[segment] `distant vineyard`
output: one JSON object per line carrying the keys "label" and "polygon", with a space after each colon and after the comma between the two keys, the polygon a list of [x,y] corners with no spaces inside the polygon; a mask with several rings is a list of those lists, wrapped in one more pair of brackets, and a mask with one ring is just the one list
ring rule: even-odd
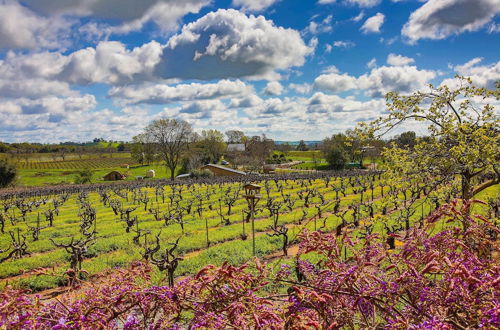
{"label": "distant vineyard", "polygon": [[109,168],[121,166],[126,164],[129,165],[137,164],[132,158],[97,158],[95,159],[69,160],[65,161],[57,161],[35,162],[21,162],[17,163],[18,168],[25,169],[45,170],[62,169],[74,169],[89,168],[93,169],[100,168]]}

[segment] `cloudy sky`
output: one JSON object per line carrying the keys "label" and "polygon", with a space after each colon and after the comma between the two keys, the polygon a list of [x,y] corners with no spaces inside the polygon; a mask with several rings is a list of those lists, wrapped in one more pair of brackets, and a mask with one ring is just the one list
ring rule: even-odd
{"label": "cloudy sky", "polygon": [[0,140],[9,142],[30,141],[48,142],[65,141],[85,141],[97,137],[116,140],[128,140],[152,120],[161,117],[186,119],[197,129],[214,128],[221,130],[240,129],[249,135],[264,133],[277,140],[315,140],[355,126],[358,121],[374,119],[384,112],[384,93],[395,90],[405,93],[424,88],[429,84],[453,84],[454,74],[471,76],[477,84],[490,87],[500,78],[500,0],[181,0],[0,0]]}

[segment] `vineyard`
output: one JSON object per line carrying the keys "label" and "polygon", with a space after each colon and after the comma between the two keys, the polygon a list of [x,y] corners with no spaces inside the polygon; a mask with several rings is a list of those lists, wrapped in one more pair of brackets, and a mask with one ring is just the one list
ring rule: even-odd
{"label": "vineyard", "polygon": [[[442,205],[452,201],[457,192],[452,186],[430,191],[420,184],[404,191],[388,184],[379,172],[343,172],[266,178],[247,177],[261,186],[261,199],[252,213],[244,194],[245,181],[216,179],[201,182],[191,181],[184,184],[168,184],[164,181],[44,188],[4,192],[0,217],[0,279],[3,287],[40,291],[46,300],[93,278],[98,279],[111,269],[127,267],[134,262],[146,259],[152,266],[141,265],[148,269],[147,280],[157,285],[176,286],[179,278],[195,274],[208,264],[225,267],[241,265],[251,261],[254,254],[267,262],[266,270],[272,272],[297,267],[297,261],[321,264],[321,251],[308,250],[297,259],[302,251],[306,233],[331,233],[349,240],[340,245],[339,255],[342,260],[351,259],[368,244],[379,245],[393,254],[404,247],[414,228],[424,227],[426,216]],[[498,217],[498,186],[483,192],[481,197],[491,205],[476,205],[473,211],[493,217]],[[447,218],[436,222],[433,230],[443,231],[456,225]]]}
{"label": "vineyard", "polygon": [[122,167],[125,165],[134,165],[136,162],[131,158],[94,158],[92,159],[79,159],[60,161],[51,161],[27,162],[18,162],[17,165],[20,169],[38,170],[73,169],[77,169],[88,168],[92,169],[105,168]]}

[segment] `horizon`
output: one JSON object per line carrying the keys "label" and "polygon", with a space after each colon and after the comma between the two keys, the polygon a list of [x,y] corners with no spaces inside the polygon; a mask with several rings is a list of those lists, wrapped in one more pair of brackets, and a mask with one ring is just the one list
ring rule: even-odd
{"label": "horizon", "polygon": [[[500,44],[500,3],[495,0],[406,1],[396,0],[326,0],[304,1],[269,0],[191,0],[184,2],[161,0],[125,3],[114,0],[88,2],[79,0],[64,3],[54,0],[0,0],[0,141],[11,143],[28,141],[41,142],[87,141],[99,136],[107,140],[128,141],[150,122],[161,117],[187,120],[195,129],[240,130],[251,136],[265,134],[277,141],[317,141],[355,127],[358,122],[373,120],[386,112],[384,95],[391,90],[405,94],[427,89],[429,84],[456,86],[456,74],[470,77],[478,86],[492,88],[500,76],[500,61],[496,45]],[[393,133],[412,130],[421,136],[425,132],[421,124],[410,124]]]}

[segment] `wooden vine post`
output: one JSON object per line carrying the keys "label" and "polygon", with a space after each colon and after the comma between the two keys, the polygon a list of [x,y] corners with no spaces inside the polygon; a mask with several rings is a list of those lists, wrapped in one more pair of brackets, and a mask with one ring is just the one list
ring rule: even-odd
{"label": "wooden vine post", "polygon": [[262,197],[260,194],[261,186],[254,184],[247,184],[244,186],[245,194],[244,196],[247,201],[249,208],[251,217],[252,239],[252,252],[254,257],[256,255],[255,236],[255,223],[254,225],[255,217],[255,208],[257,204]]}

